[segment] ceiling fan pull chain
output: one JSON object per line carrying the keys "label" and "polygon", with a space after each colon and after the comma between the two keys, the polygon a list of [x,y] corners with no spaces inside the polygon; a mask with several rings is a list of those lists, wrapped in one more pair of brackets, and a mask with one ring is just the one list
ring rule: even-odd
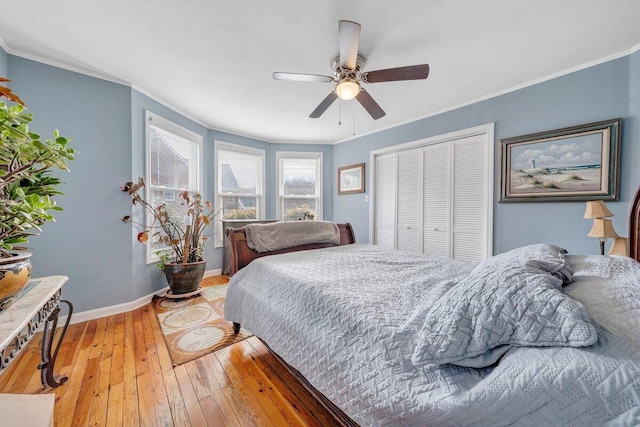
{"label": "ceiling fan pull chain", "polygon": [[339,121],[338,123],[340,127],[342,125],[341,121],[342,111],[342,102],[340,99],[338,103],[339,107]]}
{"label": "ceiling fan pull chain", "polygon": [[356,116],[355,112],[355,108],[352,108],[353,116],[353,126],[352,135],[355,136],[356,132],[356,128],[355,121],[356,123],[355,116]]}
{"label": "ceiling fan pull chain", "polygon": [[352,136],[355,136],[356,132],[355,119],[355,109],[352,109],[353,113],[353,123]]}

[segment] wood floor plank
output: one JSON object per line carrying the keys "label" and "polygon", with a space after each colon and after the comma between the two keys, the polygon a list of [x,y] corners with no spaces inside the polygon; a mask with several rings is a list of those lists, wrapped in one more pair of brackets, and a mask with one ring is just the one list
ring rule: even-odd
{"label": "wood floor plank", "polygon": [[150,330],[148,307],[140,308],[141,322],[143,325],[144,342],[147,366],[147,371],[144,375],[144,387],[139,380],[138,385],[139,400],[152,407],[155,415],[155,423],[162,426],[171,424],[171,414],[161,369],[159,363],[152,332]]}
{"label": "wood floor plank", "polygon": [[77,355],[77,348],[82,341],[81,338],[85,331],[87,326],[87,322],[83,322],[71,325],[70,325],[62,344],[60,353],[58,357],[58,366],[66,367],[72,365],[74,360]]}
{"label": "wood floor plank", "polygon": [[235,413],[237,418],[239,421],[241,426],[246,427],[251,427],[259,425],[254,418],[247,409],[245,402],[242,399],[233,385],[229,385],[231,386],[226,387],[221,390],[230,407],[232,408]]}
{"label": "wood floor plank", "polygon": [[164,364],[168,371],[163,370],[160,353],[163,353],[163,359],[168,360],[164,339],[161,334],[156,333],[160,326],[154,312],[148,304],[143,311],[143,324],[146,337],[144,340],[149,342],[148,349],[149,372],[155,374],[151,377],[154,379],[154,390],[157,402],[156,407],[156,414],[159,425],[169,425],[173,422],[185,423],[188,418],[185,409],[184,401],[180,395],[177,381],[170,365]]}
{"label": "wood floor plank", "polygon": [[225,388],[231,385],[231,381],[219,361],[214,354],[215,353],[211,353],[204,356],[199,359],[203,365],[207,367],[207,373],[212,376],[212,380],[217,384],[217,388],[220,389]]}
{"label": "wood floor plank", "polygon": [[198,367],[197,360],[183,364],[188,374],[194,390],[194,392],[199,400],[205,399],[211,395],[209,386],[208,385],[208,380],[202,376],[200,369]]}
{"label": "wood floor plank", "polygon": [[[221,393],[224,397],[224,392],[222,389],[218,391],[217,395],[212,397],[216,402],[222,413],[225,425],[233,427],[242,427],[236,410],[234,405],[225,398],[219,398]],[[226,388],[232,388],[231,384],[230,386]],[[203,404],[203,402],[200,403]]]}
{"label": "wood floor plank", "polygon": [[188,425],[189,421],[185,403],[178,384],[164,339],[160,330],[160,325],[154,311],[150,308],[147,313],[148,317],[148,326],[153,338],[156,355],[157,367],[160,376],[164,382],[164,388],[169,410],[170,419],[172,419],[174,424],[179,426],[184,425]]}
{"label": "wood floor plank", "polygon": [[135,370],[136,376],[140,376],[146,374],[148,371],[147,356],[146,347],[144,339],[143,324],[142,322],[141,309],[136,309],[133,313],[133,333],[134,343],[135,365]]}
{"label": "wood floor plank", "polygon": [[239,343],[239,345],[251,359],[250,363],[252,375],[261,386],[265,395],[273,402],[278,411],[284,415],[291,425],[316,425],[316,420],[305,411],[303,405],[292,405],[297,399],[290,393],[286,395],[286,390],[279,389],[276,385],[278,378],[274,375],[269,375],[268,371],[264,369],[264,365],[261,360],[258,351],[249,343],[246,340]]}
{"label": "wood floor plank", "polygon": [[120,427],[124,425],[124,420],[123,416],[124,412],[124,382],[120,382],[110,386],[108,398],[108,409],[107,413],[106,426],[111,427]]}
{"label": "wood floor plank", "polygon": [[124,342],[125,336],[124,332],[125,326],[125,314],[121,313],[114,317],[115,323],[113,341],[113,348],[111,360],[110,384],[114,385],[122,383],[124,380]]}
{"label": "wood floor plank", "polygon": [[[238,355],[230,356],[230,349],[235,346],[231,346],[218,350],[215,354],[229,377],[237,393],[241,396],[242,400],[253,419],[257,420],[259,425],[275,425],[272,419],[264,409],[262,403],[266,403],[258,396],[260,393],[260,387],[255,387],[256,384],[249,384],[246,380],[245,372],[240,372],[237,368],[239,362]],[[283,424],[279,425],[286,425],[286,421],[282,420]],[[236,359],[236,363],[232,363],[232,359]]]}
{"label": "wood floor plank", "polygon": [[[324,408],[312,399],[304,399],[304,397],[310,397],[305,389],[290,374],[280,363],[276,361],[265,346],[261,344],[259,340],[256,339],[252,340],[245,340],[244,347],[250,346],[255,351],[255,355],[253,359],[262,375],[269,379],[275,390],[281,397],[287,401],[289,406],[307,426],[321,426],[333,422],[333,417],[318,417],[318,414],[322,414],[325,412]],[[280,366],[276,368],[268,363],[274,361]],[[305,400],[316,404],[305,405]],[[276,386],[276,384],[284,384],[285,386]]]}
{"label": "wood floor plank", "polygon": [[88,360],[87,356],[89,352],[91,342],[93,342],[96,325],[96,321],[89,321],[86,325],[81,343],[76,347],[78,355],[72,369],[69,373],[69,380],[64,386],[64,392],[57,404],[57,408],[64,408],[64,410],[54,411],[54,415],[56,426],[66,427],[71,425],[78,401],[78,396],[82,385],[84,381],[84,376]]}
{"label": "wood floor plank", "polygon": [[124,380],[123,383],[123,390],[124,404],[122,409],[123,413],[122,418],[127,421],[128,426],[136,427],[139,425],[138,398],[138,394],[136,376],[136,363],[135,340],[134,333],[135,333],[133,312],[129,312],[125,314],[123,369]]}
{"label": "wood floor plank", "polygon": [[[283,366],[260,340],[254,337],[245,341],[258,351],[260,360],[265,364],[260,366],[263,371],[268,375],[276,375],[278,379],[273,379],[274,383],[278,383],[284,385],[278,388],[298,409],[300,404],[311,416],[313,420],[320,425],[330,425],[336,422],[334,417],[328,413],[325,407],[311,396],[302,384]],[[310,419],[309,424],[314,424]]]}
{"label": "wood floor plank", "polygon": [[77,400],[73,414],[73,419],[71,424],[75,426],[82,426],[87,425],[87,421],[90,413],[91,403],[97,375],[99,370],[99,358],[94,357],[87,360],[85,371],[82,380]]}
{"label": "wood floor plank", "polygon": [[115,316],[110,316],[106,318],[106,323],[99,358],[99,369],[96,377],[95,382],[88,421],[88,425],[95,426],[102,426],[106,423],[107,415],[107,407],[109,398],[110,386],[110,375],[112,363],[113,345],[115,334]]}
{"label": "wood floor plank", "polygon": [[14,376],[15,377],[9,385],[8,383],[8,387],[16,393],[24,393],[27,385],[34,371],[40,372],[37,367],[41,361],[41,357],[39,351],[37,352],[33,351],[30,355],[25,362],[21,367],[20,371],[15,373]]}
{"label": "wood floor plank", "polygon": [[209,396],[200,402],[201,406],[206,418],[208,426],[225,426],[227,421],[224,414],[222,410],[219,406],[217,400],[214,396]]}
{"label": "wood floor plank", "polygon": [[113,350],[111,356],[111,364],[109,376],[109,383],[107,409],[108,407],[106,425],[111,426],[117,426],[122,425],[124,409],[124,395],[125,391],[124,376],[125,327],[125,314],[123,313],[114,316],[113,341]]}
{"label": "wood floor plank", "polygon": [[181,365],[174,368],[174,370],[186,408],[189,420],[189,424],[194,427],[208,426],[207,425],[206,419],[201,407],[194,388],[185,365]]}
{"label": "wood floor plank", "polygon": [[102,351],[102,345],[104,340],[107,322],[107,318],[103,317],[96,320],[96,329],[95,336],[94,340],[91,345],[91,349],[88,358],[90,359],[99,357]]}
{"label": "wood floor plank", "polygon": [[136,379],[139,392],[138,395],[138,405],[140,425],[144,427],[157,425],[155,402],[155,398],[151,390],[151,382],[149,378],[150,374],[146,372],[141,375],[138,375]]}

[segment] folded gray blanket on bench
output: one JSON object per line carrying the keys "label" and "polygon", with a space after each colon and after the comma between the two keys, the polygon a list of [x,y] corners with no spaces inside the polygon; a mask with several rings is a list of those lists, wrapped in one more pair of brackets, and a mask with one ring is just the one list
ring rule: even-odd
{"label": "folded gray blanket on bench", "polygon": [[264,224],[250,224],[245,227],[245,232],[247,244],[250,248],[258,252],[266,252],[300,245],[316,243],[328,243],[336,245],[340,244],[340,234],[338,226],[334,222],[312,221],[292,221],[290,222],[280,222]]}

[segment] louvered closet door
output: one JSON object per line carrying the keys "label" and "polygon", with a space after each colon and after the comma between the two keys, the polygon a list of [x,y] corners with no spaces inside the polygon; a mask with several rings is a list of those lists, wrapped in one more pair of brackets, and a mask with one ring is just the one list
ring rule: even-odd
{"label": "louvered closet door", "polygon": [[375,157],[375,191],[374,244],[390,248],[395,248],[395,219],[396,197],[396,153],[392,153]]}
{"label": "louvered closet door", "polygon": [[487,204],[487,164],[485,142],[485,136],[475,136],[453,141],[453,202],[452,206],[453,232],[453,259],[480,261],[488,257],[487,250]]}
{"label": "louvered closet door", "polygon": [[451,174],[450,143],[441,143],[424,147],[423,152],[423,228],[423,253],[443,257],[451,257],[450,248],[450,206]]}
{"label": "louvered closet door", "polygon": [[397,218],[397,239],[396,248],[400,250],[404,250],[416,252],[421,252],[422,248],[422,224],[420,220],[422,207],[422,162],[423,158],[422,153],[422,147],[410,150],[402,151],[397,154],[397,210],[396,214]]}

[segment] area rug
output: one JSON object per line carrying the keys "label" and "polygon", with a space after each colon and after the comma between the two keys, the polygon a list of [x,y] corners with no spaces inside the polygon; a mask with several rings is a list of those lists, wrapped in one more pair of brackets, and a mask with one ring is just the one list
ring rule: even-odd
{"label": "area rug", "polygon": [[232,323],[224,319],[224,303],[228,284],[218,284],[207,286],[206,280],[202,282],[205,287],[200,295],[186,299],[172,299],[157,297],[152,303],[160,325],[173,365],[177,366],[252,336],[250,332],[242,329],[238,335],[234,335]]}

